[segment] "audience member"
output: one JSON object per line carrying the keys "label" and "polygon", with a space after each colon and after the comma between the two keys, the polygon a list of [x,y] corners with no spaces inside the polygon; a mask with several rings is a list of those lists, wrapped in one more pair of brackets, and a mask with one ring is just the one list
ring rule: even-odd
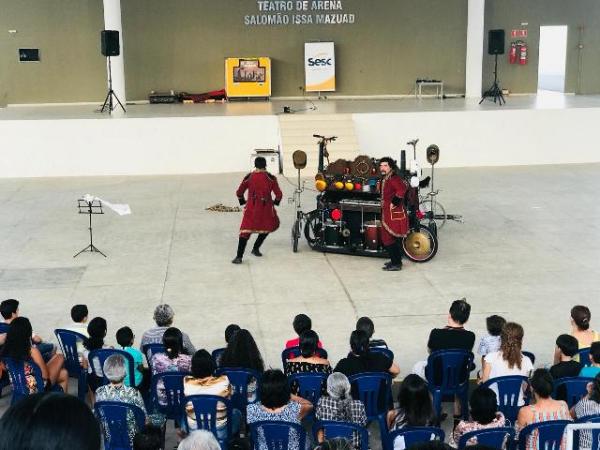
{"label": "audience member", "polygon": [[561,334],[556,340],[556,346],[555,353],[558,357],[558,361],[550,368],[550,373],[555,380],[561,378],[578,376],[581,370],[582,366],[579,362],[573,360],[573,357],[578,353],[578,342],[574,336],[566,334]]}
{"label": "audience member", "polygon": [[[571,416],[575,419],[580,419],[584,417],[600,415],[600,375],[597,375],[592,383],[588,383],[588,394],[581,399],[571,410]],[[584,449],[588,449],[592,448],[592,435],[590,431],[581,431],[580,442],[579,448]]]}
{"label": "audience member", "polygon": [[[175,371],[180,372],[190,372],[191,368],[191,356],[185,353],[183,345],[183,338],[182,333],[179,329],[172,327],[164,331],[163,338],[163,343],[166,349],[166,353],[155,353],[152,357],[150,364],[153,376],[159,373]],[[166,405],[166,395],[164,385],[160,380],[157,385],[157,395],[159,404]]]}
{"label": "audience member", "polygon": [[[28,319],[23,317],[12,318],[6,337],[2,352],[2,357],[9,357],[13,359],[24,363],[24,367],[27,385],[31,394],[38,392],[42,392],[56,384],[60,385],[64,392],[67,393],[68,383],[68,373],[64,367],[64,359],[63,355],[57,354],[51,357],[47,363],[44,360],[39,349],[32,345],[32,328]],[[37,386],[34,369],[30,362],[35,363],[40,369],[45,386]]]}
{"label": "audience member", "polygon": [[600,374],[600,342],[593,342],[590,347],[590,356],[591,365],[581,369],[579,376],[592,378]]}
{"label": "audience member", "polygon": [[439,350],[454,349],[462,349],[472,351],[475,341],[475,334],[471,331],[466,330],[464,326],[470,318],[471,305],[464,299],[454,301],[450,308],[446,327],[431,330],[427,346],[431,352]]}
{"label": "audience member", "polygon": [[[334,372],[327,378],[327,395],[321,396],[316,407],[315,415],[317,420],[326,421],[332,421],[349,422],[364,427],[367,425],[367,418],[364,404],[358,400],[353,400],[351,393],[351,386],[347,377],[343,374],[338,372]],[[358,435],[354,435],[352,441],[355,448],[360,450],[360,439]],[[323,442],[324,436],[321,430],[318,435],[318,441]]]}
{"label": "audience member", "polygon": [[351,353],[347,357],[340,360],[333,371],[340,372],[349,377],[355,374],[367,372],[386,372],[395,378],[400,372],[400,368],[391,360],[381,353],[373,352],[369,351],[369,339],[366,333],[360,330],[356,330],[351,333],[350,340]]}
{"label": "audience member", "polygon": [[[140,349],[143,349],[143,346],[149,344],[159,344],[163,342],[163,335],[167,329],[172,327],[174,320],[174,310],[167,304],[160,304],[155,308],[153,317],[157,326],[148,330],[142,335],[140,346]],[[188,335],[182,332],[183,340],[183,346],[185,349],[187,354],[191,355],[195,353],[195,349]]]}
{"label": "audience member", "polygon": [[[293,323],[293,327],[298,337],[291,339],[286,342],[285,348],[299,347],[300,335],[304,332],[312,329],[312,323],[311,318],[304,314],[299,314],[294,317]],[[323,348],[321,341],[318,342],[318,347]]]}
{"label": "audience member", "polygon": [[581,305],[576,305],[571,310],[571,333],[577,340],[579,345],[579,349],[591,347],[592,342],[600,341],[600,333],[590,329],[591,313],[588,307]]}
{"label": "audience member", "polygon": [[229,324],[225,329],[225,341],[227,345],[229,344],[234,334],[242,328],[239,325],[235,324]]}
{"label": "audience member", "polygon": [[493,315],[486,318],[486,322],[487,334],[481,338],[478,348],[478,353],[482,358],[482,367],[484,358],[487,354],[499,351],[501,343],[501,334],[503,326],[506,324],[506,320],[502,317],[498,315]]}
{"label": "audience member", "polygon": [[490,379],[503,376],[516,375],[529,376],[533,369],[533,365],[529,357],[522,354],[522,343],[524,335],[524,331],[520,324],[509,322],[502,328],[500,349],[485,356],[483,368],[482,381],[484,382]]}
{"label": "audience member", "polygon": [[[545,369],[538,369],[533,372],[530,382],[533,394],[534,400],[533,404],[520,408],[515,428],[518,435],[522,429],[528,425],[553,420],[572,420],[570,414],[567,404],[563,401],[555,400],[551,398],[554,386],[554,381],[549,371]],[[525,445],[525,450],[533,450],[537,449],[537,438],[534,432],[528,438]],[[563,442],[560,448],[564,448],[565,442]]]}
{"label": "audience member", "polygon": [[[505,426],[505,418],[502,412],[498,412],[498,405],[496,393],[487,387],[480,386],[472,392],[469,403],[471,420],[467,421],[461,420],[455,428],[450,439],[450,446],[457,448],[461,437],[465,434],[469,432],[485,429],[503,427]],[[470,439],[466,445],[475,445],[478,441],[475,439]]]}
{"label": "audience member", "polygon": [[152,426],[146,426],[144,430],[139,432],[134,436],[133,443],[133,450],[163,450],[162,440],[163,441],[162,435],[162,431],[160,428]]}
{"label": "audience member", "polygon": [[388,348],[386,342],[382,339],[373,339],[373,335],[375,331],[374,322],[368,317],[362,317],[358,319],[355,329],[364,331],[367,335],[369,339],[369,347],[374,348],[379,347]]}
{"label": "audience member", "polygon": [[[427,384],[422,378],[414,374],[409,374],[402,382],[398,395],[398,400],[399,408],[388,412],[387,419],[388,429],[392,431],[408,427],[423,426],[435,426],[439,420],[436,419],[431,397]],[[396,439],[394,443],[394,450],[404,449],[404,443],[402,439]]]}
{"label": "audience member", "polygon": [[122,350],[130,354],[134,361],[134,383],[131,382],[128,371],[126,374],[125,379],[125,385],[132,387],[140,387],[144,379],[144,373],[146,372],[144,368],[144,356],[140,350],[133,348],[134,340],[134,334],[130,327],[122,327],[117,331],[116,336],[117,343],[121,346]]}
{"label": "audience member", "polygon": [[[108,401],[119,402],[133,405],[139,407],[146,415],[146,411],[143,399],[139,391],[133,387],[129,387],[124,384],[124,380],[127,374],[127,362],[123,356],[118,354],[110,355],[104,362],[103,370],[110,383],[99,387],[96,392],[96,402]],[[134,414],[128,410],[126,419],[129,437],[131,442],[138,431]]]}
{"label": "audience member", "polygon": [[[209,352],[201,348],[192,356],[191,376],[184,377],[184,392],[185,396],[198,395],[214,395],[229,399],[231,398],[232,388],[227,375],[213,376],[216,366]],[[224,403],[219,402],[217,406],[216,431],[218,439],[223,439],[227,437],[227,424],[228,420],[232,421],[231,426],[232,432],[236,435],[239,431],[241,419],[241,413],[236,410],[233,411],[231,420],[227,415],[227,410]],[[193,407],[189,403],[186,407],[186,419],[190,430],[194,430],[198,429]]]}
{"label": "audience member", "polygon": [[[225,368],[240,368],[254,370],[260,373],[264,372],[264,363],[261,354],[251,333],[245,329],[241,329],[232,335],[228,344],[220,359],[220,367]],[[256,399],[257,385],[257,381],[253,376],[248,385],[248,401],[252,402]]]}
{"label": "audience member", "polygon": [[98,422],[87,405],[76,397],[60,393],[50,393],[46,394],[38,393],[25,398],[10,407],[4,414],[0,420],[0,450],[34,449],[39,450],[75,449],[80,450],[97,450],[101,448],[101,432]]}
{"label": "audience member", "polygon": [[71,309],[70,314],[72,322],[68,325],[63,328],[65,329],[76,332],[84,336],[88,337],[87,326],[89,312],[87,306],[83,304],[76,304]]}
{"label": "audience member", "polygon": [[307,330],[301,334],[299,347],[301,352],[300,356],[287,360],[284,366],[284,370],[287,375],[298,373],[331,373],[331,367],[329,361],[319,356],[317,353],[319,338],[316,332],[312,330]]}
{"label": "audience member", "polygon": [[217,440],[214,435],[210,431],[202,430],[198,430],[191,433],[186,438],[182,440],[176,450],[222,450]]}
{"label": "audience member", "polygon": [[96,317],[90,321],[87,328],[89,337],[84,342],[84,351],[82,364],[84,368],[87,368],[88,374],[87,379],[88,385],[93,395],[96,391],[98,387],[102,384],[103,376],[102,368],[98,359],[97,358],[92,361],[89,360],[89,354],[91,351],[100,349],[107,348],[104,343],[104,339],[107,333],[107,323],[105,319],[101,317]]}
{"label": "audience member", "polygon": [[[249,404],[247,407],[247,423],[250,424],[257,422],[266,420],[271,421],[281,421],[293,423],[299,425],[304,417],[313,410],[313,405],[308,401],[300,397],[291,394],[290,388],[288,384],[287,378],[281,370],[266,370],[262,377],[260,387],[261,397],[260,402]],[[290,445],[287,450],[299,450],[299,437],[293,433],[290,441]],[[259,434],[255,447],[256,450],[266,450],[267,446],[263,435]]]}

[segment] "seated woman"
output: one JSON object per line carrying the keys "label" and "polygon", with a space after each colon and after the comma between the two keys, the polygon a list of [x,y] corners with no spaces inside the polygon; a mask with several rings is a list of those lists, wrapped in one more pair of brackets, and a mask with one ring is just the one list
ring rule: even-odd
{"label": "seated woman", "polygon": [[[68,373],[64,367],[64,359],[63,355],[57,354],[51,357],[46,364],[38,348],[32,346],[32,328],[29,320],[24,317],[18,317],[12,320],[8,330],[2,352],[2,357],[9,357],[18,362],[24,362],[24,366],[28,389],[30,394],[42,392],[57,384],[67,393],[68,381]],[[45,386],[37,386],[33,367],[28,362],[32,362],[39,366]]]}
{"label": "seated woman", "polygon": [[[590,329],[591,314],[590,310],[587,306],[577,305],[571,309],[571,335],[577,339],[579,345],[579,349],[588,348],[594,342],[600,341],[600,333]],[[557,361],[557,357],[555,354],[555,364]],[[583,363],[587,363],[585,360]],[[578,361],[578,356],[576,360]]]}
{"label": "seated woman", "polygon": [[[553,400],[551,396],[554,386],[554,381],[548,370],[544,369],[536,369],[533,374],[530,381],[534,399],[534,404],[522,407],[519,411],[515,427],[518,440],[518,435],[522,429],[531,424],[554,420],[572,420],[567,404],[563,401]],[[526,450],[532,450],[537,449],[537,437],[536,433],[532,433],[529,437],[526,443]],[[561,449],[567,444],[564,441]]]}
{"label": "seated woman", "polygon": [[[245,329],[240,329],[231,335],[226,348],[220,358],[220,363],[219,367],[224,368],[240,368],[254,370],[261,374],[264,372],[264,363],[261,354],[253,337],[249,331]],[[256,400],[257,380],[252,379],[248,386],[248,401],[252,402]]]}
{"label": "seated woman", "polygon": [[[398,399],[399,408],[388,412],[387,419],[388,430],[393,431],[407,427],[424,426],[436,426],[437,422],[434,411],[431,396],[426,383],[420,376],[413,374],[409,374],[403,381],[399,390]],[[394,443],[394,450],[401,450],[405,448],[403,440],[397,438]]]}
{"label": "seated woman", "polygon": [[[575,419],[580,419],[583,417],[595,415],[600,415],[600,374],[594,378],[594,381],[588,384],[588,394],[579,401],[571,410],[571,416]],[[587,449],[592,447],[592,436],[590,431],[581,431],[580,444],[579,448]]]}
{"label": "seated woman", "polygon": [[[497,395],[489,388],[480,386],[473,391],[469,401],[471,420],[467,421],[463,420],[459,422],[452,434],[450,441],[451,446],[457,448],[460,438],[466,433],[478,430],[501,427],[505,427],[505,418],[502,412],[498,412]],[[468,441],[467,445],[476,445],[476,439],[472,439]]]}
{"label": "seated woman", "polygon": [[[231,386],[229,380],[226,375],[215,377],[213,374],[216,368],[215,363],[208,351],[203,349],[196,352],[192,358],[192,376],[188,376],[184,378],[184,396],[199,395],[216,395],[229,399],[231,396]],[[219,402],[217,406],[217,415],[216,419],[217,435],[220,439],[226,438],[228,416],[226,408],[224,403]],[[189,403],[186,407],[186,417],[187,423],[191,431],[197,429],[197,423],[195,418],[193,406]],[[241,414],[238,410],[233,410],[232,415],[232,433],[236,435],[239,431],[241,418]]]}
{"label": "seated woman", "polygon": [[351,353],[345,358],[341,359],[335,367],[334,372],[340,372],[349,377],[358,373],[371,372],[386,372],[395,378],[400,372],[400,368],[396,364],[381,353],[373,352],[369,351],[369,336],[362,330],[356,330],[351,333],[350,341]]}
{"label": "seated woman", "polygon": [[[108,357],[103,364],[103,370],[110,383],[99,387],[96,391],[96,402],[107,401],[121,402],[140,407],[146,416],[146,411],[143,399],[139,391],[135,388],[126,386],[124,380],[127,373],[127,363],[124,357],[118,354],[115,354]],[[136,423],[134,414],[130,411],[128,411],[126,420],[130,442],[132,442],[135,435],[138,430]]]}
{"label": "seated woman", "polygon": [[[291,394],[287,379],[284,373],[280,370],[268,370],[263,373],[260,386],[261,398],[260,402],[247,405],[247,423],[250,424],[261,421],[283,421],[293,423],[299,425],[304,417],[313,410],[313,405],[308,401],[297,396]],[[292,433],[288,450],[299,450],[299,436]],[[264,437],[259,434],[255,450],[266,450],[267,446]]]}
{"label": "seated woman", "polygon": [[329,361],[317,355],[317,351],[319,338],[316,332],[312,330],[306,330],[300,336],[300,340],[299,344],[301,355],[292,359],[288,359],[285,364],[284,370],[287,375],[298,373],[322,373],[331,374],[331,367]]}
{"label": "seated woman", "polygon": [[[336,372],[330,375],[327,380],[327,395],[319,398],[315,413],[317,420],[349,422],[364,427],[367,425],[367,418],[364,405],[361,401],[352,399],[350,382],[344,374]],[[361,442],[358,435],[354,435],[352,440],[355,448],[359,450]],[[318,435],[318,441],[323,442],[324,436],[321,430]]]}
{"label": "seated woman", "polygon": [[[155,353],[152,357],[150,364],[153,375],[165,372],[189,372],[191,368],[191,357],[185,353],[183,341],[183,335],[179,329],[173,327],[166,329],[163,335],[163,343],[167,353]],[[166,405],[166,396],[163,383],[160,380],[157,386],[157,395],[159,404]]]}
{"label": "seated woman", "polygon": [[82,366],[87,369],[88,373],[87,379],[88,385],[92,399],[95,392],[102,383],[103,377],[102,367],[101,367],[97,358],[93,361],[89,362],[89,353],[94,350],[102,349],[107,347],[104,342],[107,332],[107,323],[105,319],[101,317],[94,317],[89,323],[87,328],[89,337],[83,341],[83,345],[85,349],[83,353]]}

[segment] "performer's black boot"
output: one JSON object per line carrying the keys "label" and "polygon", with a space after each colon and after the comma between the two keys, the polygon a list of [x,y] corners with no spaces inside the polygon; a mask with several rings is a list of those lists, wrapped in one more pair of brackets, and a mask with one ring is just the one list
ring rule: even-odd
{"label": "performer's black boot", "polygon": [[237,264],[241,264],[242,262],[242,258],[249,238],[245,238],[241,236],[239,237],[238,248],[236,258],[232,259],[232,263]]}
{"label": "performer's black boot", "polygon": [[261,252],[260,251],[260,247],[267,237],[269,233],[263,233],[259,234],[254,244],[253,248],[251,252],[254,255],[258,257],[262,257],[263,256]]}
{"label": "performer's black boot", "polygon": [[388,271],[400,271],[402,268],[402,255],[399,243],[395,243],[395,244],[385,247],[391,259],[390,263],[384,265],[383,270]]}

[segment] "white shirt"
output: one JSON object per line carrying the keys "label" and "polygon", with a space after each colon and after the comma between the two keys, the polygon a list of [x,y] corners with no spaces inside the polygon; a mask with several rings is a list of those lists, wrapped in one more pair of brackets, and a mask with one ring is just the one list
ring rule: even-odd
{"label": "white shirt", "polygon": [[[524,376],[528,377],[533,369],[533,365],[529,357],[522,355],[522,360],[520,369],[516,365],[510,369],[507,361],[503,359],[503,355],[502,351],[498,351],[487,354],[484,358],[485,363],[490,366],[491,370],[490,369],[489,379],[505,376]],[[523,397],[523,392],[521,392],[518,404],[523,406],[524,402]],[[496,385],[492,384],[490,387],[496,394],[498,397],[498,390]]]}

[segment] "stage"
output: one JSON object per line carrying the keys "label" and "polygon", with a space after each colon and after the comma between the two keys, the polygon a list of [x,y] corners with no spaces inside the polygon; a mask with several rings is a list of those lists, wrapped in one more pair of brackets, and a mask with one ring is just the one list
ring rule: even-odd
{"label": "stage", "polygon": [[[242,172],[248,169],[253,148],[283,148],[284,168],[289,169],[290,151],[299,148],[313,153],[317,147],[310,135],[337,131],[325,123],[343,116],[348,118],[356,138],[354,153],[378,157],[389,155],[397,157],[409,139],[420,137],[421,160],[427,144],[436,143],[442,150],[439,167],[470,167],[600,162],[600,155],[597,150],[597,124],[600,120],[600,96],[549,95],[508,97],[506,105],[500,107],[488,101],[479,106],[478,100],[415,98],[355,100],[332,99],[319,101],[275,100],[268,102],[240,102],[188,105],[128,105],[126,115],[118,112],[111,116],[94,112],[99,105],[13,106],[0,110],[0,133],[4,150],[0,178],[55,176],[198,174]],[[302,133],[302,146],[289,149],[282,145],[282,123],[289,118],[308,123]],[[284,104],[299,112],[283,115]],[[329,149],[335,159],[335,144]],[[343,145],[343,135],[336,145]]]}

